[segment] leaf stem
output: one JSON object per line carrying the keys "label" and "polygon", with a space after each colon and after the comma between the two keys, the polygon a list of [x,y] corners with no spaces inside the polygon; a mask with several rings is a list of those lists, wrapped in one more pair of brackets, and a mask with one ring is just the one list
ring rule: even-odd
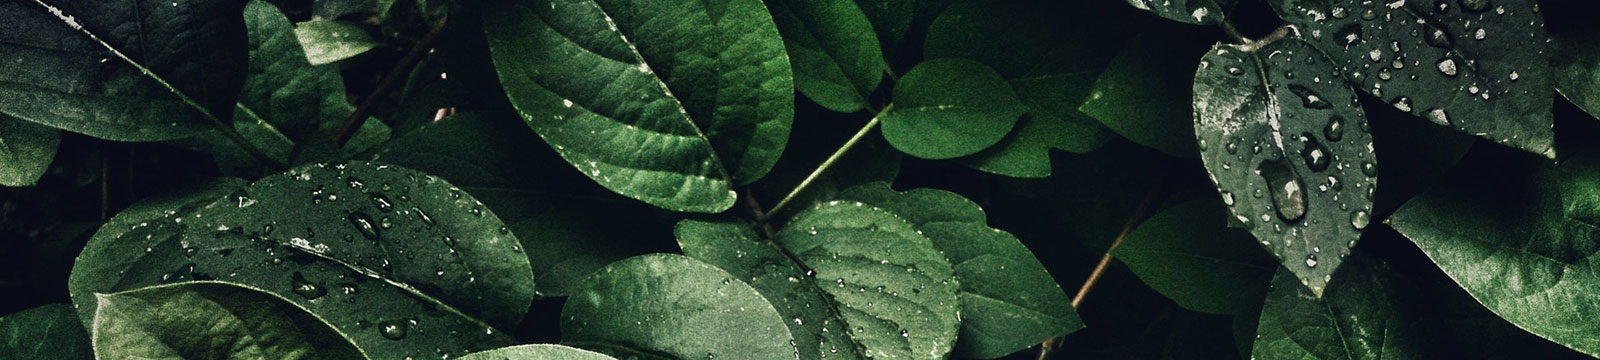
{"label": "leaf stem", "polygon": [[[799,268],[808,276],[814,275],[815,271],[806,264],[803,260],[786,248],[775,242],[775,231],[770,223],[762,221],[758,221],[752,224],[761,232],[763,242],[777,250]],[[747,189],[745,198],[747,205],[757,219],[765,218],[765,215],[760,204],[753,195],[753,192]]]}
{"label": "leaf stem", "polygon": [[839,160],[862,139],[875,128],[879,125],[883,116],[894,108],[892,103],[880,111],[846,142],[812,172],[797,186],[786,195],[771,209],[764,214],[758,215],[757,222],[764,223],[770,219],[772,215],[778,213],[795,199],[797,195],[806,189],[822,174]]}
{"label": "leaf stem", "polygon": [[357,132],[374,110],[378,101],[394,88],[398,79],[403,77],[420,61],[421,57],[432,49],[433,45],[444,29],[448,19],[448,15],[440,18],[423,38],[419,40],[399,62],[380,81],[376,88],[366,97],[362,101],[333,136],[336,148],[342,148],[349,139]]}
{"label": "leaf stem", "polygon": [[1253,42],[1251,39],[1245,37],[1228,19],[1224,18],[1220,23],[1220,26],[1226,34],[1240,44],[1249,44]]}

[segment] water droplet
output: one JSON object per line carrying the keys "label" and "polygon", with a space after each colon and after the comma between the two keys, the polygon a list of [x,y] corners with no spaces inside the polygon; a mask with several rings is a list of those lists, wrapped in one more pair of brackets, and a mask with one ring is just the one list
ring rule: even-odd
{"label": "water droplet", "polygon": [[1361,171],[1369,177],[1375,177],[1377,173],[1376,167],[1373,162],[1368,161],[1361,164]]}
{"label": "water droplet", "polygon": [[1351,225],[1357,230],[1362,230],[1370,223],[1370,214],[1364,210],[1357,210],[1351,214],[1350,221]]}
{"label": "water droplet", "polygon": [[294,293],[309,300],[314,300],[326,294],[326,289],[316,284],[310,282],[299,272],[295,272],[292,276],[291,288]]}
{"label": "water droplet", "polygon": [[905,329],[901,329],[900,334],[900,336],[904,337],[908,337],[909,335],[908,331]]}
{"label": "water droplet", "polygon": [[1457,75],[1458,71],[1456,64],[1453,59],[1448,58],[1444,58],[1437,63],[1437,67],[1439,71],[1443,74],[1447,76],[1453,76]]}
{"label": "water droplet", "polygon": [[1238,142],[1235,138],[1235,140],[1230,140],[1225,144],[1224,148],[1228,154],[1236,154],[1238,147]]}
{"label": "water droplet", "polygon": [[1331,103],[1323,99],[1317,94],[1308,88],[1305,87],[1298,84],[1290,84],[1288,87],[1292,92],[1301,98],[1304,107],[1314,109],[1327,109],[1332,107]]}
{"label": "water droplet", "polygon": [[390,212],[393,210],[393,206],[389,199],[381,194],[373,193],[368,195],[372,202],[380,211],[385,212]]}
{"label": "water droplet", "polygon": [[1305,260],[1306,267],[1315,268],[1318,262],[1316,254],[1308,254]]}
{"label": "water droplet", "polygon": [[1443,109],[1436,108],[1428,111],[1427,113],[1427,117],[1430,121],[1434,123],[1442,126],[1446,126],[1450,125],[1450,123],[1447,115]]}
{"label": "water droplet", "polygon": [[1520,75],[1516,71],[1512,71],[1508,76],[1511,81],[1515,81],[1519,79]]}
{"label": "water droplet", "polygon": [[396,320],[387,322],[386,322],[380,326],[380,333],[386,338],[393,340],[399,340],[405,338],[407,335],[407,324],[402,321]]}
{"label": "water droplet", "polygon": [[1485,40],[1487,33],[1484,28],[1480,28],[1475,30],[1472,35],[1475,40]]}
{"label": "water droplet", "polygon": [[346,178],[347,183],[351,188],[360,189],[364,187],[364,183],[359,178],[351,177]]}
{"label": "water droplet", "polygon": [[373,220],[370,216],[363,213],[354,212],[347,215],[347,220],[351,222],[357,229],[359,233],[370,240],[378,241],[379,235],[379,231]]}
{"label": "water droplet", "polygon": [[1301,135],[1300,140],[1304,143],[1304,147],[1300,153],[1307,167],[1314,172],[1321,172],[1327,169],[1331,163],[1332,156],[1328,149],[1319,141],[1308,133]]}
{"label": "water droplet", "polygon": [[1360,24],[1354,23],[1345,25],[1345,26],[1334,32],[1335,39],[1337,43],[1347,48],[1356,45],[1362,41],[1362,32]]}
{"label": "water droplet", "polygon": [[1233,206],[1235,203],[1235,198],[1231,192],[1223,191],[1221,193],[1224,203],[1228,206]]}
{"label": "water droplet", "polygon": [[1391,103],[1395,108],[1408,113],[1412,111],[1412,103],[1410,98],[1405,96],[1401,96],[1394,99]]}
{"label": "water droplet", "polygon": [[414,207],[410,210],[417,214],[418,218],[424,223],[429,226],[435,226],[435,221],[422,210],[419,208]]}
{"label": "water droplet", "polygon": [[1444,30],[1435,27],[1429,26],[1428,33],[1424,38],[1424,42],[1431,46],[1441,48],[1450,48],[1454,42],[1451,38]]}
{"label": "water droplet", "polygon": [[1258,171],[1266,181],[1275,208],[1280,218],[1291,222],[1299,220],[1305,216],[1307,201],[1302,182],[1282,160],[1265,161],[1258,167]]}
{"label": "water droplet", "polygon": [[1337,142],[1342,139],[1344,128],[1344,119],[1339,114],[1333,114],[1329,119],[1324,129],[1324,136],[1328,141]]}
{"label": "water droplet", "polygon": [[1242,75],[1244,74],[1244,70],[1240,68],[1236,67],[1228,67],[1226,70],[1227,73],[1231,75],[1236,75],[1234,76]]}

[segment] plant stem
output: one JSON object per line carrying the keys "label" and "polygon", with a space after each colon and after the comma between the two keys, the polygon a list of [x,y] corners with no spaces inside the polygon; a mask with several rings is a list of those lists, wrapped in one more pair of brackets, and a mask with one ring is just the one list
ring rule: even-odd
{"label": "plant stem", "polygon": [[1288,25],[1283,25],[1273,31],[1266,36],[1258,40],[1245,42],[1242,46],[1244,52],[1252,52],[1287,36],[1289,29]]}
{"label": "plant stem", "polygon": [[[775,231],[769,222],[758,221],[752,225],[759,229],[764,243],[776,249],[798,267],[808,276],[814,275],[815,271],[811,268],[801,259],[786,248],[775,242]],[[747,190],[745,198],[747,205],[757,219],[765,218],[765,215],[760,204],[755,198],[752,191]]]}
{"label": "plant stem", "polygon": [[382,79],[374,90],[366,97],[360,103],[334,135],[333,139],[336,147],[341,148],[360,128],[371,114],[379,100],[394,88],[398,79],[404,77],[421,58],[425,54],[432,49],[432,45],[442,32],[448,20],[448,14],[438,20],[424,37],[418,41],[402,59]]}
{"label": "plant stem", "polygon": [[885,114],[893,109],[894,105],[890,104],[880,111],[837,150],[811,173],[797,186],[783,198],[771,209],[757,218],[757,223],[765,223],[774,214],[778,213],[816,180],[823,173],[840,159],[873,129],[877,127]]}
{"label": "plant stem", "polygon": [[1249,44],[1253,41],[1243,36],[1231,22],[1225,18],[1220,24],[1220,26],[1226,34],[1240,44]]}
{"label": "plant stem", "polygon": [[[1160,199],[1161,189],[1165,179],[1165,169],[1162,174],[1150,189],[1130,216],[1116,238],[1099,261],[1085,282],[1071,300],[1071,304],[1074,309],[1078,308],[1092,287],[1097,283],[1108,267],[1113,257],[1112,253],[1125,239],[1131,232],[1135,226],[1144,220],[1150,207]],[[1058,337],[1043,341],[1037,360],[1047,360],[1057,344],[1062,338]]]}

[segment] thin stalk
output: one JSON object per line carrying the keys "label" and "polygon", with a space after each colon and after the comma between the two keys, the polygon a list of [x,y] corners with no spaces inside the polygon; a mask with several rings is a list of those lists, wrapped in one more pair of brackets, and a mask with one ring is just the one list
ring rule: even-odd
{"label": "thin stalk", "polygon": [[798,185],[784,197],[771,209],[757,218],[758,223],[765,223],[774,214],[778,213],[793,201],[796,197],[839,160],[863,138],[880,124],[882,117],[888,112],[892,110],[894,105],[890,104],[880,111],[846,142],[823,162]]}
{"label": "thin stalk", "polygon": [[1248,44],[1252,43],[1252,40],[1245,37],[1237,29],[1229,20],[1225,19],[1220,23],[1220,26],[1226,34],[1240,44]]}
{"label": "thin stalk", "polygon": [[359,129],[375,109],[377,102],[394,88],[399,79],[406,76],[424,54],[428,53],[446,25],[449,16],[444,16],[439,19],[425,36],[417,42],[401,60],[382,79],[374,90],[366,96],[333,136],[336,147],[341,148]]}
{"label": "thin stalk", "polygon": [[[808,276],[814,275],[815,271],[811,268],[800,258],[786,248],[775,242],[775,231],[771,224],[763,221],[758,221],[752,225],[757,227],[761,234],[763,243],[776,249],[798,267]],[[753,191],[747,190],[745,198],[748,207],[757,219],[765,218],[765,214],[760,204],[753,195]]]}

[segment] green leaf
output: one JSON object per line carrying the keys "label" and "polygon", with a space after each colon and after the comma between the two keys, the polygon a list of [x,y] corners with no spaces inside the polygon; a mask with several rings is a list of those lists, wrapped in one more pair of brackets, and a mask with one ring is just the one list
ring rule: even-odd
{"label": "green leaf", "polygon": [[313,20],[296,24],[294,32],[299,43],[305,50],[305,58],[311,65],[323,65],[354,57],[380,45],[378,41],[374,40],[368,32],[360,26],[332,20]]}
{"label": "green leaf", "polygon": [[[1600,339],[1591,335],[1600,331],[1600,297],[1593,289],[1600,287],[1594,264],[1600,242],[1595,230],[1596,215],[1600,213],[1600,193],[1594,186],[1600,178],[1600,162],[1590,155],[1565,159],[1557,166],[1501,166],[1453,174],[1499,180],[1472,183],[1453,181],[1436,186],[1434,192],[1411,199],[1387,221],[1390,225],[1411,240],[1451,278],[1487,308],[1513,324],[1536,335],[1591,356],[1600,355]],[[1509,178],[1495,176],[1512,171],[1530,176]]]}
{"label": "green leaf", "polygon": [[32,186],[42,176],[54,159],[61,136],[59,130],[42,126],[9,116],[0,113],[0,186]]}
{"label": "green leaf", "polygon": [[1237,0],[1123,0],[1136,8],[1148,11],[1159,16],[1171,20],[1191,24],[1217,24],[1226,20],[1226,11],[1231,10]]}
{"label": "green leaf", "polygon": [[149,287],[111,294],[95,294],[98,307],[92,328],[95,353],[98,359],[367,359],[350,340],[304,309],[266,291],[222,282],[188,282]]}
{"label": "green leaf", "polygon": [[1077,110],[1077,106],[1085,99],[1097,73],[1113,53],[1103,50],[1117,44],[1112,37],[1091,35],[1096,26],[1114,26],[1116,20],[1137,24],[1139,19],[1126,16],[1100,1],[1084,4],[1003,2],[973,1],[958,2],[940,14],[929,26],[923,57],[930,59],[951,57],[973,59],[993,68],[1002,75],[1029,109],[1007,137],[991,148],[956,161],[982,171],[1014,177],[1045,177],[1051,174],[1049,152],[1052,148],[1081,153],[1096,149],[1112,136],[1106,128]]}
{"label": "green leaf", "polygon": [[1354,86],[1407,113],[1447,127],[1554,159],[1551,106],[1553,101],[1549,38],[1534,0],[1466,1],[1401,1],[1386,3],[1351,0],[1274,2],[1276,12],[1297,26],[1304,39],[1328,54],[1342,74]]}
{"label": "green leaf", "polygon": [[[246,77],[244,91],[239,95],[240,112],[251,111],[290,139],[304,142],[317,133],[323,123],[341,123],[354,109],[345,99],[343,82],[337,67],[313,65],[306,60],[306,54],[296,37],[296,30],[283,13],[271,4],[258,0],[247,3],[244,15],[249,41],[250,63]],[[254,117],[237,113],[239,120]]]}
{"label": "green leaf", "polygon": [[882,45],[886,52],[890,52],[899,43],[903,40],[910,27],[917,1],[913,0],[855,0],[857,5],[875,29],[876,37]]}
{"label": "green leaf", "polygon": [[[621,197],[595,184],[583,175],[563,172],[551,174],[547,169],[565,167],[564,161],[551,150],[526,151],[526,145],[539,139],[516,115],[508,113],[462,113],[434,122],[388,144],[371,159],[436,174],[471,193],[493,211],[522,242],[537,282],[536,289],[539,296],[565,296],[593,271],[618,260],[657,251],[672,251],[659,244],[659,235],[671,227],[671,223],[659,219],[656,208]],[[630,226],[615,226],[625,222]]]}
{"label": "green leaf", "polygon": [[1600,116],[1600,87],[1600,38],[1591,36],[1598,27],[1591,25],[1586,28],[1568,33],[1552,33],[1557,41],[1558,48],[1551,60],[1554,70],[1555,86],[1558,92],[1580,108],[1592,116]]}
{"label": "green leaf", "polygon": [[1193,157],[1197,154],[1191,126],[1186,122],[1176,120],[1190,117],[1193,111],[1192,100],[1199,98],[1191,91],[1195,75],[1188,70],[1193,67],[1194,55],[1203,54],[1205,44],[1215,37],[1208,31],[1197,31],[1191,26],[1167,23],[1161,23],[1133,38],[1099,75],[1087,97],[1078,109],[1120,135],[1138,144],[1154,148],[1172,156]]}
{"label": "green leaf", "polygon": [[68,285],[79,310],[91,314],[95,307],[89,295],[176,281],[216,279],[266,290],[304,307],[349,337],[366,353],[383,359],[421,353],[458,354],[511,344],[511,339],[493,327],[514,328],[533,300],[533,277],[522,248],[497,217],[476,200],[443,180],[407,169],[363,162],[309,165],[267,177],[204,206],[191,197],[183,207],[138,206],[122,213],[94,236],[76,264]]}
{"label": "green leaf", "polygon": [[78,359],[86,360],[95,358],[91,348],[89,336],[73,311],[70,304],[51,304],[24,310],[0,317],[0,353],[20,359],[59,359],[63,360]]}
{"label": "green leaf", "polygon": [[1266,286],[1277,266],[1271,257],[1257,247],[1247,231],[1227,227],[1227,212],[1214,198],[1184,202],[1145,219],[1111,253],[1150,287],[1185,308],[1201,312],[1235,315],[1249,311],[1266,291]]}
{"label": "green leaf", "polygon": [[567,301],[562,311],[561,331],[564,343],[624,357],[695,359],[775,359],[794,358],[796,348],[784,321],[767,301],[750,286],[717,267],[680,255],[654,254],[630,258],[608,265],[586,279]]}
{"label": "green leaf", "polygon": [[795,90],[829,110],[847,113],[869,108],[868,96],[875,92],[881,81],[886,63],[871,21],[854,0],[817,0],[813,1],[773,1],[769,6],[794,70]]}
{"label": "green leaf", "polygon": [[0,23],[7,23],[7,30],[0,33],[0,53],[8,54],[7,61],[0,62],[0,98],[0,113],[55,128],[115,141],[155,141],[189,137],[209,128],[219,119],[226,122],[242,84],[245,63],[244,28],[238,15],[243,4],[236,2],[177,0],[90,3],[35,0],[0,3]]}
{"label": "green leaf", "polygon": [[1274,276],[1272,289],[1268,293],[1262,309],[1255,342],[1251,357],[1265,359],[1408,359],[1425,357],[1421,347],[1422,341],[1411,327],[1415,320],[1403,314],[1394,283],[1393,274],[1387,266],[1360,253],[1353,253],[1325,293],[1315,294],[1301,286],[1294,273],[1281,270]]}
{"label": "green leaf", "polygon": [[982,209],[976,204],[954,193],[930,189],[918,189],[902,192],[895,191],[884,182],[861,185],[846,191],[838,198],[857,201],[884,209],[900,216],[909,222],[937,248],[954,266],[954,273],[960,284],[961,326],[955,355],[972,358],[998,358],[1034,346],[1047,339],[1064,335],[1083,328],[1083,324],[1065,293],[1027,247],[1009,233],[988,226]]}
{"label": "green leaf", "polygon": [[709,4],[612,0],[562,4],[546,1],[530,4],[503,2],[487,7],[483,17],[493,61],[509,98],[527,123],[562,156],[594,180],[618,193],[674,211],[719,212],[732,206],[735,196],[729,186],[747,184],[763,176],[783,153],[793,115],[793,86],[786,54],[778,44],[779,35],[764,6],[758,0],[725,0]]}
{"label": "green leaf", "polygon": [[1028,110],[1006,83],[994,70],[976,61],[960,59],[937,59],[925,62],[908,71],[894,90],[894,105],[882,115],[882,132],[889,143],[909,155],[932,159],[948,159],[972,154],[996,144],[1010,132],[1020,116]]}
{"label": "green leaf", "polygon": [[1370,132],[1354,92],[1342,82],[1320,81],[1321,77],[1334,72],[1334,66],[1316,49],[1302,41],[1286,37],[1257,49],[1219,44],[1202,59],[1194,81],[1194,127],[1205,166],[1237,222],[1247,229],[1314,293],[1319,295],[1370,221],[1373,192],[1376,186],[1376,167]]}
{"label": "green leaf", "polygon": [[522,345],[491,350],[469,354],[460,358],[460,360],[614,360],[616,359],[602,354],[567,346],[550,344],[534,344],[532,345]]}

